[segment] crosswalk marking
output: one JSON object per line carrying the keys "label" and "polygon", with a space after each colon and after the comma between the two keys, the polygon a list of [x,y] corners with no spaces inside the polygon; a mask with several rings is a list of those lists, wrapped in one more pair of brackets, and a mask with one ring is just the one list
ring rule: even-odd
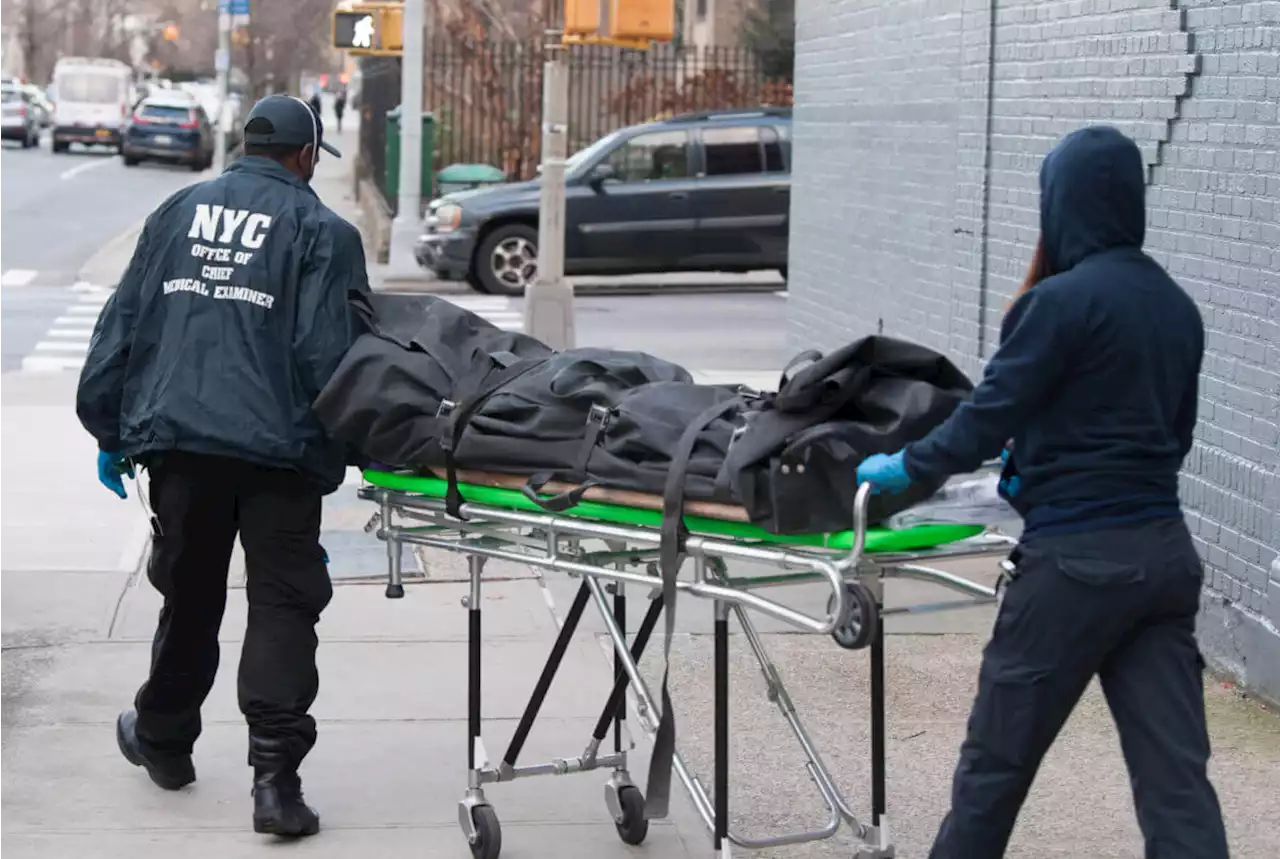
{"label": "crosswalk marking", "polygon": [[[112,293],[111,289],[78,282],[72,289],[76,296],[75,301],[64,309],[34,348],[33,353],[23,358],[22,370],[32,372],[44,372],[77,371],[83,366],[97,321],[103,307]],[[445,299],[467,311],[477,314],[502,330],[520,332],[524,326],[523,312],[510,298],[502,296],[450,296]]]}
{"label": "crosswalk marking", "polygon": [[86,339],[85,340],[67,341],[42,341],[36,344],[34,348],[38,351],[55,352],[71,352],[83,355],[87,353],[90,341]]}
{"label": "crosswalk marking", "polygon": [[23,358],[22,367],[23,372],[39,373],[69,371],[78,371],[84,366],[85,355],[64,356],[29,355]]}
{"label": "crosswalk marking", "polygon": [[0,274],[0,287],[21,287],[29,285],[38,275],[38,271],[23,269],[9,269]]}
{"label": "crosswalk marking", "polygon": [[78,371],[84,364],[97,320],[112,291],[108,288],[78,282],[72,289],[76,296],[75,301],[66,308],[39,342],[34,346],[33,353],[22,358],[22,370],[28,372],[49,372]]}

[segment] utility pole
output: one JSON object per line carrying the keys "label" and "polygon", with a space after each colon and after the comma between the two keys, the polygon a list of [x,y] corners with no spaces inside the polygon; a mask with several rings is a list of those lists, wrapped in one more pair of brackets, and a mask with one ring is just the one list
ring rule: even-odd
{"label": "utility pole", "polygon": [[215,56],[216,88],[218,96],[218,113],[215,126],[215,137],[213,166],[215,173],[219,174],[225,169],[227,144],[226,127],[231,49],[232,11],[233,0],[218,0],[218,48]]}
{"label": "utility pole", "polygon": [[421,230],[422,116],[424,53],[425,0],[405,0],[403,8],[400,125],[400,155],[397,212],[392,224],[388,262],[392,277],[419,275],[420,269],[413,255],[413,247]]}
{"label": "utility pole", "polygon": [[568,75],[562,29],[556,28],[558,0],[544,0],[545,34],[542,109],[541,180],[540,189],[537,274],[534,281],[526,289],[524,308],[524,331],[556,350],[572,349],[575,343],[573,286],[564,278],[565,216],[565,162],[567,154]]}

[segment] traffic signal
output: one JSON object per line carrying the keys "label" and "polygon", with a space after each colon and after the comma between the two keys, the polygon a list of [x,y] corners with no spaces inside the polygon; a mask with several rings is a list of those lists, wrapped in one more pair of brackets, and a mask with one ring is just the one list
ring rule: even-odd
{"label": "traffic signal", "polygon": [[674,36],[675,20],[674,0],[564,0],[564,43],[569,44],[601,44],[647,50],[652,42],[670,42]]}
{"label": "traffic signal", "polygon": [[331,46],[359,56],[399,56],[403,49],[402,21],[403,17],[403,5],[399,3],[367,3],[351,5],[333,12]]}
{"label": "traffic signal", "polygon": [[170,22],[163,27],[162,36],[165,41],[178,41],[180,33],[178,25]]}

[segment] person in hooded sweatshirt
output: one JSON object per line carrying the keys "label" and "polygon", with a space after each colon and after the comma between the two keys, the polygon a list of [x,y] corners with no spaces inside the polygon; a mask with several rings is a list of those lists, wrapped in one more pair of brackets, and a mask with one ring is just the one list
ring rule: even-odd
{"label": "person in hooded sweatshirt", "polygon": [[1025,524],[980,671],[978,689],[954,777],[951,802],[930,855],[934,859],[996,859],[1003,855],[1017,816],[1045,754],[1093,677],[1098,677],[1120,736],[1148,858],[1229,856],[1219,802],[1206,772],[1210,752],[1203,697],[1203,661],[1194,635],[1203,571],[1180,508],[1178,472],[1192,445],[1205,335],[1196,303],[1142,250],[1145,227],[1145,167],[1137,145],[1112,127],[1087,127],[1067,135],[1045,158],[1040,173],[1040,244],[1027,282],[1003,321],[1000,345],[971,397],[930,434],[895,453],[871,456],[860,465],[857,478],[879,491],[900,492],[912,483],[977,470],[985,461],[1006,453],[1001,489]]}

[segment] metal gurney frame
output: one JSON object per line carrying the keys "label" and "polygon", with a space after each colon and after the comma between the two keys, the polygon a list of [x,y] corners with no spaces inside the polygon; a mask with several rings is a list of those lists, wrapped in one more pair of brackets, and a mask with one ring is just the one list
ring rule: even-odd
{"label": "metal gurney frame", "polygon": [[[684,554],[693,561],[693,577],[677,581],[677,592],[714,602],[714,787],[711,796],[676,751],[672,766],[711,834],[717,856],[728,856],[730,843],[751,850],[821,840],[834,836],[847,821],[860,842],[857,857],[883,859],[896,855],[886,815],[886,739],[883,617],[892,613],[941,611],[995,601],[998,590],[922,564],[927,561],[1006,554],[1014,541],[993,532],[925,551],[866,553],[868,485],[861,486],[855,499],[852,548],[838,551],[784,543],[746,543],[693,533],[685,539]],[[449,516],[443,498],[369,483],[368,473],[358,495],[379,505],[365,529],[386,543],[388,563],[387,598],[403,597],[402,550],[407,543],[467,554],[471,590],[463,602],[469,613],[468,780],[458,819],[476,859],[497,859],[501,849],[501,827],[484,791],[485,785],[538,775],[561,775],[611,767],[604,798],[623,842],[641,844],[648,830],[642,793],[631,778],[622,738],[628,685],[635,691],[637,716],[652,737],[660,707],[639,669],[639,660],[663,610],[662,584],[653,563],[662,539],[657,529],[464,501],[460,509],[464,522]],[[830,814],[820,830],[754,838],[744,837],[728,827],[729,614],[734,614],[763,674],[767,694],[784,716],[807,758],[806,767]],[[481,598],[483,565],[491,558],[563,572],[582,581],[501,763],[477,766],[476,746],[481,734]],[[772,617],[803,631],[831,635],[842,648],[870,650],[871,758],[871,823],[861,822],[832,777],[796,711],[746,609]],[[598,608],[613,644],[615,683],[585,749],[577,756],[517,767],[517,760],[589,598]],[[960,600],[891,609],[883,608],[883,582],[891,577],[929,581],[966,595]],[[824,617],[808,615],[753,591],[813,581],[828,583],[831,589]],[[643,588],[651,602],[633,642],[628,642],[626,624],[627,584]],[[732,577],[727,569],[729,560],[759,562],[780,568],[774,576]],[[612,721],[614,737],[612,754],[600,752]],[[602,541],[603,550],[586,551],[583,541]]]}

